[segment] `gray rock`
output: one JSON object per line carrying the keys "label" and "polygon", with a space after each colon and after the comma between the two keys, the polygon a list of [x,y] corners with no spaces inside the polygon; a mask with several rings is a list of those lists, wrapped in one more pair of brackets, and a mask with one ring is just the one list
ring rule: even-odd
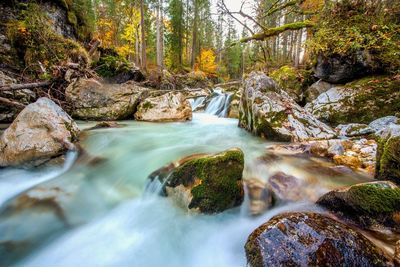
{"label": "gray rock", "polygon": [[373,129],[377,132],[382,130],[393,124],[398,124],[400,123],[400,119],[398,117],[394,116],[385,116],[387,117],[380,118],[373,121],[369,124],[369,127]]}
{"label": "gray rock", "polygon": [[24,109],[21,112],[14,121],[5,131],[0,138],[0,167],[11,166],[21,166],[19,165],[36,166],[42,164],[50,159],[61,155],[66,151],[70,149],[75,149],[73,142],[77,141],[79,130],[76,124],[67,113],[66,113],[57,105],[49,99],[45,98],[40,98],[34,103],[29,105]]}
{"label": "gray rock", "polygon": [[261,72],[252,72],[249,77],[245,82],[240,101],[240,111],[239,126],[262,137],[272,140],[297,142],[298,141],[325,139],[330,139],[336,135],[331,128],[318,120],[312,115],[297,104],[283,91],[279,89],[275,81]]}
{"label": "gray rock", "polygon": [[371,134],[375,132],[375,130],[368,126],[369,125],[354,123],[350,123],[352,124],[341,124],[337,126],[335,130],[337,131],[339,136],[345,136],[350,137],[366,135]]}
{"label": "gray rock", "polygon": [[319,95],[329,90],[330,89],[336,85],[334,85],[320,80],[310,86],[304,93],[304,96],[307,103],[311,102],[316,99]]}

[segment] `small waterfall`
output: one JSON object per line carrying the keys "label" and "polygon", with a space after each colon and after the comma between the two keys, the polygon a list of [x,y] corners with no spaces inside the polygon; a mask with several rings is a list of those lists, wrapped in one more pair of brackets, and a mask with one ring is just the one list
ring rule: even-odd
{"label": "small waterfall", "polygon": [[191,103],[192,111],[196,111],[204,105],[204,101],[206,100],[206,97],[196,97],[198,98],[190,99],[189,98],[190,105]]}
{"label": "small waterfall", "polygon": [[227,117],[229,109],[230,104],[233,96],[233,94],[229,93],[225,93],[220,90],[214,90],[214,92],[215,96],[211,98],[211,100],[206,106],[205,113],[211,114],[220,117]]}

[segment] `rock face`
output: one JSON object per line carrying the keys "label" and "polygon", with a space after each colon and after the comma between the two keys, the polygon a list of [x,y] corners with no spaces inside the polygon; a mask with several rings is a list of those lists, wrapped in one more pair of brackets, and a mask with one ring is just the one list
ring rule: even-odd
{"label": "rock face", "polygon": [[276,83],[262,72],[252,72],[249,77],[245,82],[240,102],[240,111],[239,126],[257,135],[271,140],[284,141],[300,141],[320,139],[331,139],[336,135],[330,127],[319,121],[293,101],[284,91],[280,90]]}
{"label": "rock face", "polygon": [[274,71],[269,76],[274,79],[281,88],[297,103],[301,102],[303,95],[302,80],[303,78],[300,72],[296,68],[289,66],[284,66]]}
{"label": "rock face", "polygon": [[359,184],[341,189],[334,190],[322,196],[316,203],[344,217],[351,219],[363,227],[368,228],[381,228],[378,226],[382,225],[389,228],[394,231],[399,232],[400,230],[400,188],[391,182],[387,181],[378,181],[369,183]]}
{"label": "rock face", "polygon": [[385,116],[387,117],[380,118],[373,121],[368,126],[377,132],[379,132],[387,128],[391,125],[395,125],[400,123],[400,119],[398,117],[394,116]]}
{"label": "rock face", "polygon": [[317,98],[318,98],[319,95],[327,91],[333,87],[334,87],[334,85],[323,81],[321,79],[310,86],[304,93],[305,100],[307,103],[311,102]]}
{"label": "rock face", "polygon": [[182,93],[178,92],[168,92],[168,93],[158,96],[147,98],[138,105],[137,110],[134,116],[136,120],[143,121],[159,122],[182,121],[187,121],[192,119],[192,110],[191,106],[189,102]]}
{"label": "rock face", "polygon": [[147,89],[138,86],[133,83],[117,84],[105,84],[93,79],[79,79],[67,86],[66,93],[66,97],[69,102],[73,104],[72,116],[79,119],[90,120],[119,120],[126,119],[133,116],[135,110],[138,105],[140,100],[144,95]]}
{"label": "rock face", "polygon": [[352,123],[350,124],[341,124],[337,126],[335,130],[337,131],[339,136],[344,136],[348,137],[361,136],[371,134],[375,132],[375,130],[365,124]]}
{"label": "rock face", "polygon": [[357,51],[354,55],[346,57],[342,57],[338,55],[334,56],[326,57],[322,55],[318,55],[317,64],[315,68],[315,76],[324,81],[335,84],[348,82],[367,75],[372,73],[380,67],[375,64],[371,54],[367,51]]}
{"label": "rock face", "polygon": [[306,104],[305,109],[321,120],[333,124],[362,123],[368,124],[372,121],[384,116],[393,115],[400,111],[400,94],[398,90],[400,82],[393,78],[384,76],[378,77],[371,77],[360,80],[338,87],[334,87],[323,93],[316,99],[313,102]]}
{"label": "rock face", "polygon": [[286,213],[274,217],[269,221],[258,228],[250,235],[245,246],[246,254],[249,265],[253,267],[272,266],[387,266],[388,260],[378,248],[362,235],[341,223],[320,214],[312,213]]}
{"label": "rock face", "polygon": [[217,213],[238,206],[243,202],[244,196],[242,174],[244,167],[244,156],[242,151],[238,149],[231,149],[215,155],[193,155],[182,160],[177,164],[173,164],[165,167],[151,174],[149,178],[153,180],[158,178],[163,185],[162,191],[166,196],[170,197],[180,206],[191,211],[199,212],[208,214]]}
{"label": "rock face", "polygon": [[378,149],[376,163],[376,178],[380,180],[390,180],[400,185],[400,125],[391,125],[386,129],[382,131],[380,139],[378,142]]}
{"label": "rock face", "polygon": [[[35,100],[36,96],[34,92],[30,90],[24,89],[25,90],[9,91],[4,91],[0,92],[0,97],[5,97],[16,101],[22,104],[27,105]],[[16,117],[21,110],[21,109],[14,107],[0,105],[0,122],[12,122]],[[6,75],[0,70],[0,86],[15,84],[18,82],[16,80]]]}
{"label": "rock face", "polygon": [[52,101],[46,98],[40,98],[34,103],[27,106],[7,129],[0,138],[0,146],[1,150],[0,159],[0,166],[4,167],[7,166],[30,165],[36,166],[42,164],[50,159],[62,155],[67,149],[74,149],[73,142],[77,140],[79,131],[77,126],[73,120],[58,106]]}

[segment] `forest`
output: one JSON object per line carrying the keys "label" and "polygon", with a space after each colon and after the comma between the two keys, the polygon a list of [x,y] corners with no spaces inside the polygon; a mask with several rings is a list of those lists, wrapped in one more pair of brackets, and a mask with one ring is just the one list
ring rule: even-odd
{"label": "forest", "polygon": [[400,0],[1,0],[0,5],[0,266],[81,267],[91,266],[184,267],[352,266],[400,266]]}

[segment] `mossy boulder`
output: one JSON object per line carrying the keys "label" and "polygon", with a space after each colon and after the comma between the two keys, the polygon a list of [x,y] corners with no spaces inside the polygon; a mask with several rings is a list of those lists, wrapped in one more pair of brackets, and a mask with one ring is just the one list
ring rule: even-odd
{"label": "mossy boulder", "polygon": [[301,102],[303,95],[303,84],[304,78],[301,72],[297,69],[293,67],[289,66],[284,66],[270,73],[270,77],[275,80],[280,87],[297,103]]}
{"label": "mossy boulder", "polygon": [[153,173],[150,177],[151,180],[158,179],[163,185],[162,194],[172,198],[178,205],[190,211],[198,212],[208,214],[223,212],[225,210],[239,206],[243,202],[244,194],[242,176],[244,165],[244,153],[239,149],[234,148],[214,155],[194,155],[186,158],[175,164],[169,165]]}
{"label": "mossy boulder", "polygon": [[316,99],[320,95],[335,86],[335,85],[319,80],[306,89],[304,93],[304,101],[305,103],[309,103]]}
{"label": "mossy boulder", "polygon": [[280,89],[274,80],[261,72],[252,72],[245,81],[240,100],[239,113],[239,126],[257,135],[270,140],[283,141],[294,141],[292,142],[302,141],[324,139],[330,139],[336,135],[331,128],[318,120],[312,115],[301,107],[290,98],[287,93]]}
{"label": "mossy boulder", "polygon": [[88,120],[104,120],[108,121],[132,118],[142,98],[144,98],[148,90],[130,82],[123,84],[106,84],[94,79],[85,79],[81,78],[71,83],[66,90],[66,99],[72,106],[72,116],[79,119]]}
{"label": "mossy boulder", "polygon": [[389,262],[381,250],[361,234],[353,230],[349,227],[322,214],[293,212],[294,213],[285,213],[274,217],[266,223],[255,229],[249,237],[245,246],[246,254],[248,263],[250,267],[277,266],[386,266]]}
{"label": "mossy boulder", "polygon": [[394,231],[399,232],[400,230],[400,188],[393,183],[388,181],[378,181],[367,183],[359,184],[329,192],[321,197],[316,203],[320,205],[335,213],[336,213],[345,218],[350,219],[366,229],[382,228],[380,226],[386,227]]}
{"label": "mossy boulder", "polygon": [[380,137],[378,141],[378,147],[376,165],[376,173],[375,178],[382,180],[390,180],[400,185],[400,125],[392,125],[380,133]]}
{"label": "mossy boulder", "polygon": [[394,115],[400,111],[400,80],[395,77],[389,76],[372,76],[349,83],[343,86],[335,87],[322,94],[312,102],[307,104],[305,108],[311,113],[319,119],[325,122],[333,124],[362,123],[367,124],[376,119],[390,115]]}

